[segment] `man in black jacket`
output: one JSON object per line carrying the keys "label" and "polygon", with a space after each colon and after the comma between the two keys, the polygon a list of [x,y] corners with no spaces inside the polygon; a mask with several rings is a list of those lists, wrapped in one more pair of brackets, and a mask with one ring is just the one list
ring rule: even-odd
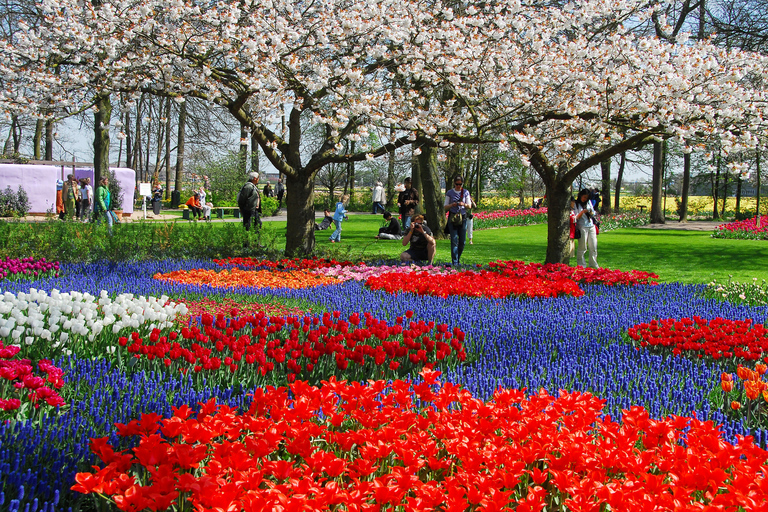
{"label": "man in black jacket", "polygon": [[241,189],[238,195],[238,205],[246,232],[250,230],[252,220],[256,230],[260,229],[262,224],[259,213],[261,211],[260,196],[258,188],[259,175],[256,171],[249,174],[249,179]]}

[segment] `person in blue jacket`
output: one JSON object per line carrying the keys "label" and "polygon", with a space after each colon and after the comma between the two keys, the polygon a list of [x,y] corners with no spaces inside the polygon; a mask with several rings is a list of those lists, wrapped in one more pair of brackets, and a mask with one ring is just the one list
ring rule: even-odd
{"label": "person in blue jacket", "polygon": [[349,195],[345,194],[346,195],[341,196],[340,201],[336,204],[336,208],[333,217],[334,224],[336,227],[330,238],[331,243],[340,242],[341,240],[340,236],[342,231],[341,224],[347,217],[347,211],[345,208],[349,199]]}

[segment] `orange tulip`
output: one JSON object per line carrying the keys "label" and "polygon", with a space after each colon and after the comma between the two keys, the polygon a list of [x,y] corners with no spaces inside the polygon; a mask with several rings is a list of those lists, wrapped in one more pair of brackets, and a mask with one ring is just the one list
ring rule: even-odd
{"label": "orange tulip", "polygon": [[759,363],[755,365],[755,369],[759,375],[764,375],[768,369],[768,365]]}
{"label": "orange tulip", "polygon": [[731,408],[734,410],[738,410],[741,408],[741,404],[740,403],[736,401],[732,401],[731,404]]}
{"label": "orange tulip", "polygon": [[745,381],[744,383],[746,395],[748,399],[753,400],[757,399],[760,394],[760,386],[755,383],[756,382],[750,381]]}
{"label": "orange tulip", "polygon": [[722,389],[724,392],[728,392],[732,391],[733,387],[733,382],[731,381],[721,381],[721,385]]}
{"label": "orange tulip", "polygon": [[727,381],[732,382],[733,380],[732,374],[724,372],[722,373],[721,374],[721,381]]}

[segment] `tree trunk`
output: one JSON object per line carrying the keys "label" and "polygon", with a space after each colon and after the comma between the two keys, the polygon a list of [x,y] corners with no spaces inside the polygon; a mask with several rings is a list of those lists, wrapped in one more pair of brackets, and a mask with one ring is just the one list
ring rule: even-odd
{"label": "tree trunk", "polygon": [[687,223],[687,214],[689,195],[691,162],[690,153],[684,153],[683,181],[681,195],[681,201],[679,218],[680,222]]}
{"label": "tree trunk", "polygon": [[[421,155],[413,155],[412,160],[412,173],[411,177],[412,181],[412,187],[418,192],[419,200],[419,206],[416,208],[415,213],[424,213],[423,194],[421,179],[421,174],[420,163]],[[426,151],[428,149],[421,147],[422,151]]]}
{"label": "tree trunk", "polygon": [[[252,172],[260,172],[260,161],[259,146],[258,141],[256,135],[252,131],[251,138],[251,166]],[[185,114],[186,116],[186,109]]]}
{"label": "tree trunk", "polygon": [[126,167],[133,168],[134,161],[133,156],[133,141],[130,123],[130,115],[128,110],[126,110],[125,115],[124,121],[126,140]]}
{"label": "tree trunk", "polygon": [[713,209],[713,220],[719,219],[718,205],[719,197],[720,175],[720,171],[721,157],[718,151],[717,159],[715,180],[713,188],[713,200],[714,204]]}
{"label": "tree trunk", "polygon": [[247,173],[247,167],[248,139],[249,135],[247,129],[247,127],[243,124],[241,124],[240,136],[239,157],[238,159],[240,172],[244,177]]}
{"label": "tree trunk", "polygon": [[728,171],[726,168],[726,173],[724,179],[723,195],[723,199],[721,213],[721,218],[725,218],[726,205],[728,194],[728,185],[730,180],[730,176]]}
{"label": "tree trunk", "polygon": [[[349,195],[349,202],[354,202],[355,184],[355,162],[351,161],[347,163],[347,192]],[[356,142],[352,140],[351,145],[350,153],[355,154]]]}
{"label": "tree trunk", "polygon": [[622,184],[623,176],[626,165],[626,152],[622,152],[621,155],[620,164],[617,176],[614,195],[614,210],[618,212],[620,209],[620,196]]}
{"label": "tree trunk", "polygon": [[19,155],[22,133],[23,132],[22,127],[17,118],[15,118],[16,121],[14,125],[12,122],[13,136],[13,151],[14,155]]}
{"label": "tree trunk", "polygon": [[303,176],[286,175],[286,188],[289,192],[285,197],[287,213],[286,252],[286,257],[302,257],[311,255],[315,249],[314,214],[314,177],[307,178]]}
{"label": "tree trunk", "polygon": [[45,159],[49,161],[53,160],[53,119],[48,119],[45,123]]}
{"label": "tree trunk", "polygon": [[482,188],[482,184],[481,171],[482,167],[481,163],[482,159],[482,145],[478,143],[477,148],[477,157],[475,162],[476,172],[476,176],[475,191],[473,199],[478,206],[481,200]]}
{"label": "tree trunk", "polygon": [[437,172],[437,147],[427,143],[421,145],[422,152],[418,157],[418,167],[423,189],[422,194],[421,211],[425,216],[428,225],[431,229],[436,239],[444,238],[444,230],[446,219],[443,207],[444,201],[444,197],[440,188]]}
{"label": "tree trunk", "polygon": [[736,213],[740,213],[740,208],[742,189],[742,179],[740,173],[737,177],[736,201],[735,209]]}
{"label": "tree trunk", "polygon": [[[387,200],[386,204],[389,211],[393,210],[396,204],[397,196],[394,190],[395,184],[395,173],[396,153],[394,147],[389,154],[387,178],[386,196]],[[389,140],[393,142],[396,138],[396,134],[394,128],[390,128]]]}
{"label": "tree trunk", "polygon": [[169,96],[166,100],[165,116],[166,122],[164,126],[164,142],[165,150],[163,166],[165,170],[166,180],[166,184],[165,188],[168,192],[171,188],[171,173],[170,162],[171,140],[170,133],[171,129],[172,100]]}
{"label": "tree trunk", "polygon": [[[156,144],[156,159],[154,167],[153,181],[160,181],[160,175],[161,163],[163,159],[163,150],[164,130],[166,127],[159,120],[162,115],[163,109],[162,103],[158,106],[158,125]],[[169,183],[166,178],[166,184],[165,191],[166,199],[168,199],[169,191],[168,192]]]}
{"label": "tree trunk", "polygon": [[759,145],[757,149],[756,164],[756,174],[757,172],[756,181],[756,209],[757,225],[760,226],[760,209],[761,187],[761,167],[760,165],[761,161],[760,156],[761,154]]}
{"label": "tree trunk", "polygon": [[41,143],[43,135],[44,123],[45,123],[43,119],[36,119],[35,132],[33,138],[33,160],[40,160],[42,155],[41,148]]}
{"label": "tree trunk", "polygon": [[142,181],[145,181],[142,163],[141,127],[141,122],[143,99],[143,94],[137,104],[135,131],[134,154],[134,168],[138,171]]}
{"label": "tree trunk", "polygon": [[559,263],[568,264],[570,259],[569,234],[570,206],[570,187],[558,179],[553,183],[546,183],[546,193],[548,201],[548,221],[547,234],[548,242],[545,263]]}
{"label": "tree trunk", "polygon": [[13,135],[15,130],[15,126],[17,122],[17,116],[13,115],[11,119],[11,123],[7,138],[6,139],[3,150],[3,155],[10,156],[12,147],[11,144],[13,139]]}
{"label": "tree trunk", "polygon": [[610,184],[611,164],[611,160],[609,159],[601,162],[601,207],[600,214],[606,215],[611,213],[610,196]]}
{"label": "tree trunk", "polygon": [[181,190],[184,165],[185,144],[186,122],[187,110],[186,101],[181,103],[179,110],[178,124],[177,141],[177,157],[175,171],[175,177],[174,190]]}
{"label": "tree trunk", "polygon": [[94,176],[95,186],[99,186],[98,185],[102,176],[107,176],[109,168],[109,155],[110,143],[109,128],[111,117],[112,107],[109,93],[102,93],[96,96],[95,106],[97,110],[94,114]]}
{"label": "tree trunk", "polygon": [[663,170],[663,144],[658,141],[653,143],[653,159],[652,182],[652,203],[650,217],[650,224],[665,224],[665,216],[662,207]]}

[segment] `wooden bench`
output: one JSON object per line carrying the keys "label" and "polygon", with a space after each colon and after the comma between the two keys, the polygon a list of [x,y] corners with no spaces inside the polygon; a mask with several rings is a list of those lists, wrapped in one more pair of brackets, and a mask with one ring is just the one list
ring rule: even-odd
{"label": "wooden bench", "polygon": [[235,218],[239,218],[241,217],[239,207],[215,207],[215,209],[217,213],[217,218],[221,219],[222,218],[224,217],[225,210],[229,211],[233,211],[232,212]]}

